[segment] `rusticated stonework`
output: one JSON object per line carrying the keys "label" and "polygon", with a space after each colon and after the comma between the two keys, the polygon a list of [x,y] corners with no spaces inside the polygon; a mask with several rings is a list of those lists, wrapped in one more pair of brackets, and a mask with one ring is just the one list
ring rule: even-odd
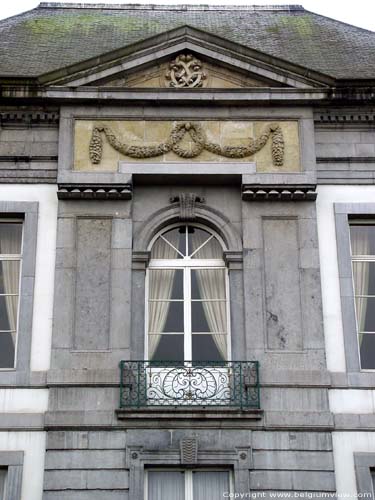
{"label": "rusticated stonework", "polygon": [[279,121],[275,123],[267,121],[255,121],[203,120],[199,121],[123,120],[75,120],[74,167],[75,171],[118,171],[118,161],[150,163],[177,163],[181,162],[214,163],[240,163],[255,162],[257,172],[301,172],[298,121]]}
{"label": "rusticated stonework", "polygon": [[[274,166],[282,166],[284,161],[284,140],[281,128],[278,124],[272,124],[265,127],[259,138],[255,139],[249,138],[249,143],[245,146],[222,146],[219,144],[208,140],[203,128],[200,123],[183,122],[175,124],[168,138],[163,142],[155,146],[138,146],[121,142],[115,135],[110,127],[103,125],[99,125],[94,127],[89,147],[90,160],[94,164],[100,163],[102,156],[102,138],[101,133],[103,133],[111,146],[124,155],[132,158],[143,159],[157,157],[172,151],[179,157],[188,159],[198,157],[205,150],[217,155],[233,159],[249,157],[261,149],[267,142],[271,135],[272,138],[272,157]],[[179,144],[188,132],[193,143],[191,148],[184,148]]]}
{"label": "rusticated stonework", "polygon": [[198,88],[203,87],[207,76],[203,69],[201,61],[193,56],[192,54],[182,54],[170,63],[169,68],[166,74],[166,86],[173,88]]}

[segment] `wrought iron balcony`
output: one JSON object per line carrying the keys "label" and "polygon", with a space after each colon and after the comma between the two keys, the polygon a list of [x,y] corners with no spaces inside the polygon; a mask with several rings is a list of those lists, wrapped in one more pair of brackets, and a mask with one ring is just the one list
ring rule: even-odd
{"label": "wrought iron balcony", "polygon": [[255,361],[196,362],[186,361],[182,362],[172,361],[165,362],[145,361],[120,361],[121,374],[120,385],[120,409],[130,409],[150,407],[230,407],[244,410],[259,409],[260,405],[259,386],[259,363]]}

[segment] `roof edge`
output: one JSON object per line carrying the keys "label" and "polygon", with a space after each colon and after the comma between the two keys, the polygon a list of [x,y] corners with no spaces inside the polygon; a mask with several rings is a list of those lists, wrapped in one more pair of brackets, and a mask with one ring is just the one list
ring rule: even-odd
{"label": "roof edge", "polygon": [[117,10],[165,10],[188,11],[214,11],[221,10],[232,11],[232,10],[241,11],[305,11],[304,7],[301,5],[290,4],[292,5],[235,5],[231,6],[225,5],[207,5],[203,4],[199,5],[187,4],[176,5],[142,4],[114,4],[92,3],[69,3],[71,4],[56,2],[41,2],[37,8],[71,9],[94,9]]}

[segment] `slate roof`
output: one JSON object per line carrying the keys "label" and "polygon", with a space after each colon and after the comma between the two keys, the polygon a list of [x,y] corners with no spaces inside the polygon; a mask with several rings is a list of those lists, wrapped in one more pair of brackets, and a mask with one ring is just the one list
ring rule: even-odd
{"label": "slate roof", "polygon": [[305,10],[300,6],[240,6],[236,7],[183,5],[177,6],[146,5],[62,4],[43,3],[31,11],[0,21],[0,76],[37,76],[99,55],[185,25],[200,29],[265,53],[331,76],[336,78],[353,79],[375,78],[375,33],[340,22]]}

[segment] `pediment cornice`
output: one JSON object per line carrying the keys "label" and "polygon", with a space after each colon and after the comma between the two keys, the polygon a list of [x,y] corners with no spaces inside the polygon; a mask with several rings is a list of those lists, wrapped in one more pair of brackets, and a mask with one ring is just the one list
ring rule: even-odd
{"label": "pediment cornice", "polygon": [[333,79],[330,77],[248,48],[211,34],[188,26],[184,26],[125,47],[50,73],[40,76],[38,80],[42,85],[75,87],[90,86],[101,86],[101,82],[114,80],[118,75],[135,72],[165,61],[170,61],[179,54],[190,52],[201,58],[230,70],[260,81],[259,87],[286,87],[299,89],[329,86],[333,84]]}

